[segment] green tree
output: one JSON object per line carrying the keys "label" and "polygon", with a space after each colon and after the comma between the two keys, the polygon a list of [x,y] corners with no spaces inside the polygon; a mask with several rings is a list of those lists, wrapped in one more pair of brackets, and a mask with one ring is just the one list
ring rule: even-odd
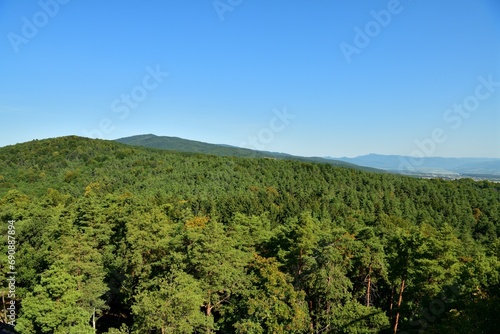
{"label": "green tree", "polygon": [[171,333],[191,333],[202,327],[205,319],[199,308],[203,303],[203,296],[198,281],[191,276],[180,271],[167,274],[164,278],[156,279],[150,283],[150,288],[139,292],[136,297],[136,301],[132,308],[135,319],[135,325],[137,333],[144,333],[145,331],[160,330],[162,334]]}
{"label": "green tree", "polygon": [[193,224],[188,221],[185,227],[185,252],[187,257],[188,265],[187,270],[199,281],[203,294],[203,308],[205,315],[205,329],[206,333],[210,333],[216,328],[214,320],[214,313],[219,311],[224,304],[229,302],[233,295],[245,287],[248,281],[245,274],[245,268],[250,259],[251,255],[238,248],[235,240],[229,237],[226,232],[224,226],[213,219],[201,224]]}
{"label": "green tree", "polygon": [[41,274],[40,282],[34,286],[33,292],[29,293],[23,301],[17,329],[23,333],[29,333],[33,330],[45,333],[55,333],[67,331],[95,331],[97,318],[106,307],[104,296],[108,290],[105,280],[105,273],[102,254],[98,248],[98,242],[93,227],[81,221],[73,222],[71,217],[60,217],[61,221],[47,226],[47,233],[59,230],[51,235],[58,238],[52,241],[50,256],[47,260],[52,263],[46,271]]}
{"label": "green tree", "polygon": [[302,291],[296,292],[291,282],[291,278],[279,270],[277,261],[274,259],[267,259],[254,254],[254,261],[250,264],[251,280],[253,284],[249,291],[245,291],[244,311],[245,315],[234,326],[238,334],[239,333],[301,333],[307,330],[309,323],[309,316],[306,302],[304,299],[305,295]]}
{"label": "green tree", "polygon": [[23,300],[22,305],[22,312],[15,329],[21,333],[52,333],[56,334],[71,333],[94,333],[90,323],[92,312],[87,308],[81,306],[81,301],[84,297],[82,290],[78,290],[79,278],[68,272],[65,267],[53,266],[44,273],[40,284],[36,286],[33,292],[28,294]]}

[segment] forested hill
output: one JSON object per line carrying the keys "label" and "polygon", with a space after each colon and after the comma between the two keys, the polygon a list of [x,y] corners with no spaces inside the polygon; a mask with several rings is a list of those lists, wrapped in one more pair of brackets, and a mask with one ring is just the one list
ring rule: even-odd
{"label": "forested hill", "polygon": [[368,171],[381,172],[384,171],[369,167],[362,167],[358,165],[338,160],[318,157],[308,157],[296,156],[284,153],[272,152],[255,150],[219,144],[212,144],[175,137],[162,136],[158,136],[152,134],[140,135],[122,138],[115,141],[129,145],[185,152],[211,154],[221,156],[229,156],[253,158],[266,158],[292,160],[298,161],[322,163],[330,164],[336,166],[340,166],[354,168]]}
{"label": "forested hill", "polygon": [[[63,137],[26,143],[0,148],[0,234],[15,229],[16,329],[19,333],[94,333],[94,323],[98,333],[410,333],[497,333],[500,289],[500,184],[463,179],[454,181],[426,180],[388,174],[372,173],[324,164],[263,158],[240,158],[157,150],[124,145],[116,142],[73,137]],[[0,257],[0,276],[4,308],[10,307],[8,279],[7,236]],[[1,322],[9,322],[4,313],[0,313]]]}

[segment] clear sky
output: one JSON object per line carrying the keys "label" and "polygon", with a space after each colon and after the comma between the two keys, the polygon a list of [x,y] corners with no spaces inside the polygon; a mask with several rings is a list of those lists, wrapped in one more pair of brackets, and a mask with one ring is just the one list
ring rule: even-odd
{"label": "clear sky", "polygon": [[0,2],[0,146],[69,134],[110,139],[149,133],[310,156],[356,156],[370,153],[435,156],[500,157],[500,3],[496,0],[405,0],[397,1],[307,0],[162,0],[140,1],[118,0],[56,0],[24,1],[6,0]]}

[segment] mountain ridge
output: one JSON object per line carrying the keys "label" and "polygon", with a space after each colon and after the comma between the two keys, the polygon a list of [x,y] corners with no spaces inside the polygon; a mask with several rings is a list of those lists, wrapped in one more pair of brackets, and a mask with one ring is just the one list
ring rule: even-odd
{"label": "mountain ridge", "polygon": [[297,156],[285,153],[255,150],[244,148],[223,144],[215,144],[209,143],[177,137],[167,136],[159,136],[152,134],[145,134],[143,135],[137,135],[115,139],[114,141],[124,144],[136,146],[167,150],[195,153],[209,154],[221,156],[229,156],[253,158],[260,158],[283,159],[317,163],[324,163],[336,166],[359,169],[374,172],[384,172],[381,170],[368,167],[364,167],[354,164],[333,159],[328,159],[320,157],[309,157]]}

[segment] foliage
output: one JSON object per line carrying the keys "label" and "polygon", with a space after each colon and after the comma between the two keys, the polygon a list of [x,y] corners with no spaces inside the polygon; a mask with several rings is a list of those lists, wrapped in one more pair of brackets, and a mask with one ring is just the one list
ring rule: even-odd
{"label": "foliage", "polygon": [[[500,184],[463,179],[454,181],[426,180],[395,175],[374,173],[311,162],[257,158],[229,157],[133,147],[113,142],[72,137],[63,137],[0,148],[0,234],[7,235],[8,221],[16,220],[16,304],[18,308],[17,331],[21,333],[192,333],[369,333],[416,332],[493,333],[500,292]],[[7,293],[7,242],[0,261],[3,295]]]}

